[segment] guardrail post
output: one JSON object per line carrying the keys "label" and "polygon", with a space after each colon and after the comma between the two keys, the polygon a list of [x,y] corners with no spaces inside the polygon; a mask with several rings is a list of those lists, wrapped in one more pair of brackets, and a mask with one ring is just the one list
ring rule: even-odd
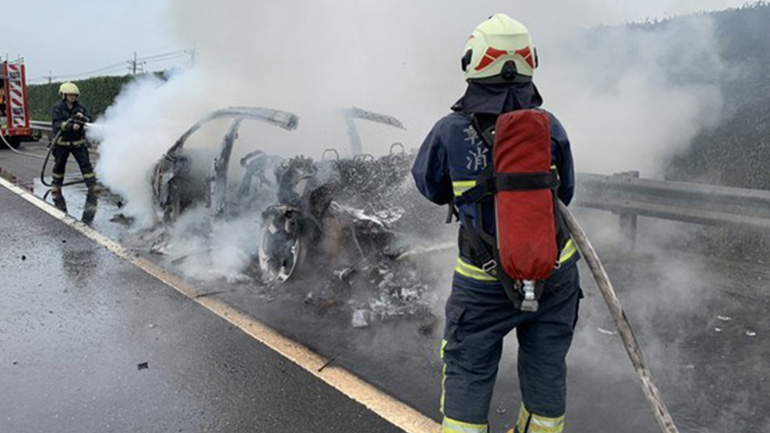
{"label": "guardrail post", "polygon": [[[624,242],[623,248],[629,250],[634,249],[637,231],[637,215],[634,213],[619,213],[620,225],[620,229]],[[614,176],[628,178],[639,178],[640,174],[639,171],[627,171],[629,172],[615,173]]]}

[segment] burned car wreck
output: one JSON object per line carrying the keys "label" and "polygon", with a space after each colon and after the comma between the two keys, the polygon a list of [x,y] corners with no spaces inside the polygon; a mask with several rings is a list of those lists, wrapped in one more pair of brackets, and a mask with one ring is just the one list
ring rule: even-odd
{"label": "burned car wreck", "polygon": [[[296,129],[300,120],[295,114],[271,109],[241,107],[218,110],[195,124],[180,137],[156,166],[152,181],[154,201],[160,219],[169,226],[188,209],[196,205],[205,207],[210,220],[226,220],[236,215],[254,214],[257,237],[255,279],[262,284],[272,285],[312,278],[317,280],[320,273],[339,284],[352,285],[357,281],[404,300],[414,299],[426,286],[415,270],[400,263],[416,250],[413,233],[426,233],[425,219],[431,220],[428,225],[440,226],[442,211],[437,218],[434,206],[418,210],[404,206],[419,204],[423,200],[404,200],[408,194],[415,194],[409,173],[413,156],[399,143],[391,144],[388,154],[378,157],[354,152],[362,150],[361,141],[354,120],[359,119],[403,129],[403,125],[394,117],[354,108],[341,112],[347,127],[352,157],[341,157],[337,149],[326,149],[318,162],[302,155],[286,159],[267,154],[260,149],[250,149],[240,160],[240,173],[234,176],[230,161],[241,124],[246,120],[260,121],[288,130]],[[206,123],[217,119],[230,119],[230,124],[206,175],[191,171],[193,155],[184,148],[188,139]]]}
{"label": "burned car wreck", "polygon": [[[297,129],[299,119],[297,115],[277,110],[249,107],[236,107],[218,110],[197,122],[186,131],[163,156],[162,160],[155,167],[152,182],[154,204],[163,221],[168,224],[173,221],[186,209],[199,200],[205,200],[213,216],[221,216],[225,213],[228,170],[232,153],[242,122],[247,119],[265,122],[287,130]],[[213,159],[210,173],[205,177],[196,176],[192,171],[192,157],[185,145],[192,135],[208,123],[220,119],[233,119],[222,141],[218,153]],[[254,151],[241,158],[241,164],[245,170],[243,177],[238,188],[239,194],[247,198],[254,178],[265,181],[264,172],[267,168],[266,155],[260,151]]]}

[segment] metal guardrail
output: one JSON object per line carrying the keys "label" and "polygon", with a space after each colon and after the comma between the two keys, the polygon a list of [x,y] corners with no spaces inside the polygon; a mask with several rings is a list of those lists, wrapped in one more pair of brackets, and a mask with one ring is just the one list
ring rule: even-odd
{"label": "metal guardrail", "polygon": [[577,175],[577,187],[575,203],[579,206],[610,211],[620,215],[622,227],[633,237],[635,233],[637,216],[644,216],[712,226],[734,226],[765,230],[770,230],[770,191],[719,186],[703,184],[646,179],[639,178],[635,171],[608,176],[581,173]]}
{"label": "metal guardrail", "polygon": [[30,127],[32,130],[41,131],[50,131],[51,127],[51,122],[49,121],[37,121],[31,120],[30,123]]}

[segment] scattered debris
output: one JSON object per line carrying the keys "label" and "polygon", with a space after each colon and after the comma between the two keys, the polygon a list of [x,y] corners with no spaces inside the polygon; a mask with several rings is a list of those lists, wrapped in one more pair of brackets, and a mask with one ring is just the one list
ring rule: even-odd
{"label": "scattered debris", "polygon": [[334,271],[334,274],[340,281],[349,285],[351,277],[355,274],[355,269],[351,267],[347,267],[342,269]]}
{"label": "scattered debris", "polygon": [[353,311],[352,322],[352,326],[355,328],[364,328],[369,326],[370,322],[369,316],[370,312],[366,310],[361,309]]}
{"label": "scattered debris", "polygon": [[118,213],[111,217],[109,221],[112,222],[121,224],[125,226],[129,226],[133,224],[135,220],[134,217],[129,217],[122,213]]}
{"label": "scattered debris", "polygon": [[722,332],[722,328],[716,327],[714,329],[715,332]]}
{"label": "scattered debris", "polygon": [[26,255],[22,255],[21,258],[22,261],[25,261],[26,259]]}
{"label": "scattered debris", "polygon": [[317,372],[321,372],[327,367],[331,364],[338,358],[339,354],[337,354],[333,356],[320,367],[317,371]]}
{"label": "scattered debris", "polygon": [[235,291],[233,290],[218,290],[216,291],[201,293],[198,294],[193,298],[196,299],[213,296],[226,293],[231,293]]}
{"label": "scattered debris", "polygon": [[612,331],[601,328],[597,328],[598,331],[603,334],[608,335],[616,335],[618,334],[617,331]]}
{"label": "scattered debris", "polygon": [[151,323],[147,325],[149,326],[148,327],[151,329],[155,328],[156,326],[155,324]]}
{"label": "scattered debris", "polygon": [[730,317],[718,315],[717,318],[718,320],[723,321],[730,321],[733,319]]}
{"label": "scattered debris", "polygon": [[750,337],[755,337],[756,335],[756,333],[752,331],[748,330],[745,332],[745,336],[746,335]]}
{"label": "scattered debris", "polygon": [[142,362],[137,365],[137,368],[139,371],[149,369],[148,362]]}
{"label": "scattered debris", "polygon": [[496,412],[501,415],[506,413],[507,411],[503,403],[500,403],[496,409]]}

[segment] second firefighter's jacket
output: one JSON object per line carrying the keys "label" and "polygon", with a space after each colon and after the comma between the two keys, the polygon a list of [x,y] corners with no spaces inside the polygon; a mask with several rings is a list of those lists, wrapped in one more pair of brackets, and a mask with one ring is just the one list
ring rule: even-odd
{"label": "second firefighter's jacket", "polygon": [[[487,165],[492,163],[492,150],[484,143],[469,119],[469,114],[477,113],[498,114],[516,109],[537,108],[543,100],[532,83],[528,85],[495,89],[490,86],[470,85],[466,94],[453,108],[454,112],[440,119],[431,130],[421,146],[412,169],[412,173],[419,191],[429,200],[440,205],[451,204],[455,198],[476,185],[476,180]],[[565,204],[569,204],[573,196],[575,186],[573,161],[568,136],[562,125],[554,115],[549,113],[551,122],[552,163],[556,166],[560,180],[558,196]],[[459,204],[460,221],[469,221],[478,227],[477,221],[480,217],[485,233],[495,236],[495,215],[493,198],[489,197],[481,205],[483,215],[477,215],[477,207],[472,204]],[[495,279],[461,257],[455,269],[462,274],[480,280],[491,281]],[[578,255],[574,244],[571,240],[561,251],[560,262],[563,267],[577,261]]]}
{"label": "second firefighter's jacket", "polygon": [[61,100],[52,107],[52,133],[55,135],[61,131],[56,144],[67,145],[72,144],[77,145],[85,143],[85,128],[81,128],[76,131],[73,127],[78,112],[83,114],[82,122],[90,122],[91,120],[86,107],[82,105],[77,101],[74,102],[72,108],[68,106],[65,100]]}

